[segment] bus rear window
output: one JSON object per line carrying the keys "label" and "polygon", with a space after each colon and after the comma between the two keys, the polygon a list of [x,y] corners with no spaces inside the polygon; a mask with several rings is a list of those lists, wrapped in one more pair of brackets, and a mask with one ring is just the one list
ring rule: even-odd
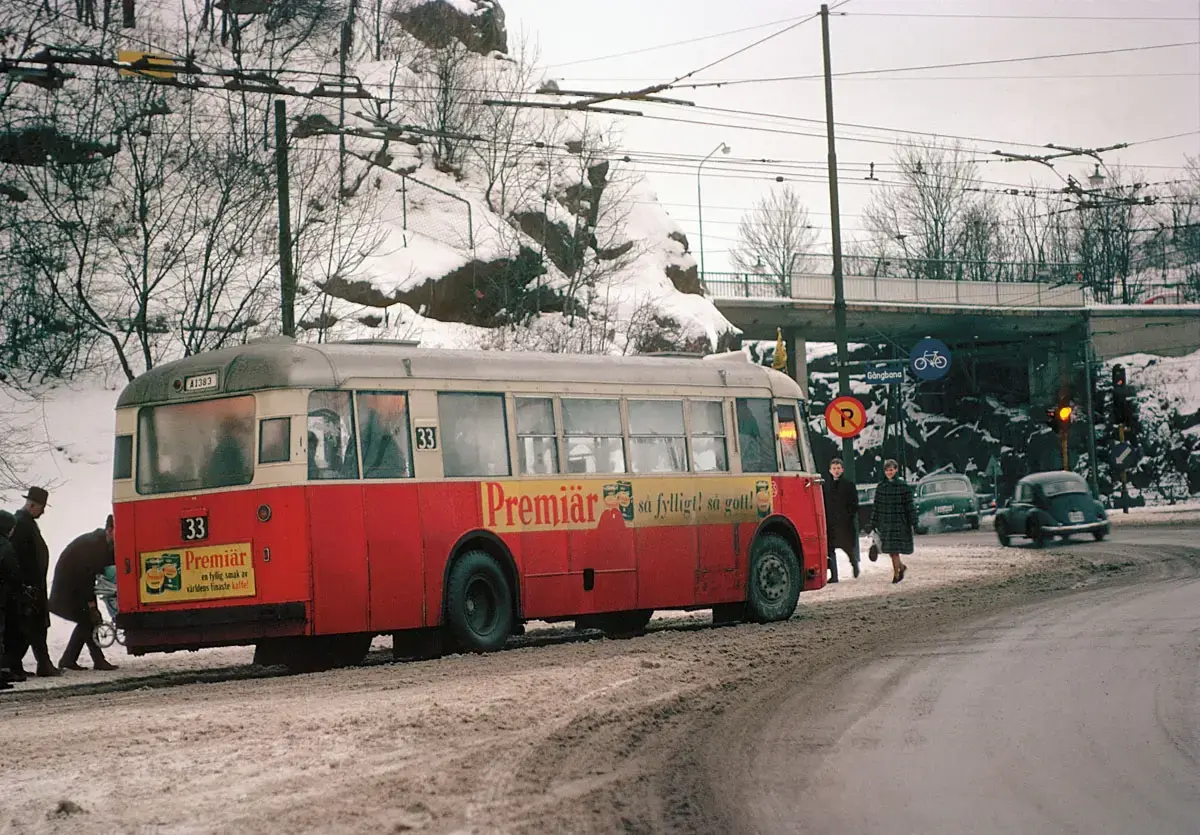
{"label": "bus rear window", "polygon": [[139,426],[136,488],[143,495],[242,485],[252,481],[255,446],[255,401],[252,395],[217,400],[146,407],[139,412]]}

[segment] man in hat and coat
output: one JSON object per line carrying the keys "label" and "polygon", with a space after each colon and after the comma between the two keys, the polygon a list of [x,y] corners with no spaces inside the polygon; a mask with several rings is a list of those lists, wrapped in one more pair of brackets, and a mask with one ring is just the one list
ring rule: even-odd
{"label": "man in hat and coat", "polygon": [[[16,621],[22,590],[20,567],[10,540],[11,533],[15,525],[15,518],[8,511],[0,510],[0,651],[4,650],[6,633],[10,641],[16,639],[18,632]],[[0,690],[11,689],[13,677],[7,667],[7,654],[0,661]],[[11,621],[13,628],[5,630]]]}
{"label": "man in hat and coat", "polygon": [[49,551],[36,520],[43,515],[48,502],[48,492],[42,487],[29,487],[24,506],[13,514],[16,522],[11,538],[20,566],[23,587],[20,622],[20,637],[10,645],[9,668],[15,679],[26,674],[22,666],[24,656],[31,647],[37,663],[36,674],[40,676],[56,676],[61,674],[50,659],[47,646],[47,636],[50,622],[49,618],[47,581],[49,565]]}
{"label": "man in hat and coat", "polygon": [[859,501],[856,485],[844,477],[844,463],[839,457],[830,461],[830,479],[823,482],[823,492],[828,548],[829,583],[839,582],[837,549],[844,551],[850,560],[854,578],[860,575],[857,522]]}
{"label": "man in hat and coat", "polygon": [[65,548],[56,564],[49,599],[49,612],[76,624],[58,666],[63,670],[84,670],[77,662],[82,648],[86,645],[91,655],[94,669],[100,671],[114,670],[118,668],[106,660],[101,648],[94,640],[93,629],[101,620],[95,593],[95,578],[107,566],[114,565],[113,517],[110,513],[104,527],[79,536]]}

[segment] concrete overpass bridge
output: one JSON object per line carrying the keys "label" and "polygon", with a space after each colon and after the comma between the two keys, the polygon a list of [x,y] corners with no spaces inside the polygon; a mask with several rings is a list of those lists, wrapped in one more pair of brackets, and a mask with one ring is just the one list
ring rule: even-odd
{"label": "concrete overpass bridge", "polygon": [[[843,282],[847,308],[847,332],[849,342],[888,342],[909,347],[926,335],[940,338],[953,350],[978,356],[999,352],[1027,354],[1030,364],[1030,393],[1036,398],[1058,389],[1060,379],[1084,356],[1105,360],[1135,352],[1177,357],[1200,349],[1200,305],[1106,305],[1089,303],[1083,288],[1070,281],[1029,280],[985,281],[846,274]],[[784,332],[794,376],[806,386],[805,342],[830,342],[835,340],[832,276],[824,274],[798,274],[786,279],[752,274],[706,273],[703,283],[707,295],[722,313],[750,339],[774,340],[778,329]]]}

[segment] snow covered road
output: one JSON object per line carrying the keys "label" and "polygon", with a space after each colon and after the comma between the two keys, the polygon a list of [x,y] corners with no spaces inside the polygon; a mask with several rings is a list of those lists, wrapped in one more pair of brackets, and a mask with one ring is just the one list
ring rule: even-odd
{"label": "snow covered road", "polygon": [[1115,533],[1114,541],[1039,550],[997,548],[983,533],[921,538],[906,582],[894,587],[886,563],[867,564],[863,576],[804,596],[792,621],[768,626],[710,627],[705,614],[656,618],[649,635],[629,641],[581,640],[563,628],[533,629],[523,645],[487,656],[456,656],[421,663],[393,663],[377,651],[367,667],[301,676],[270,675],[246,665],[248,649],[127,660],[115,678],[91,672],[31,683],[0,697],[0,725],[4,730],[0,832],[498,832],[727,831],[734,783],[726,778],[752,762],[749,730],[798,669],[807,677],[842,668],[906,635],[926,633],[1030,599],[1127,576],[1163,559],[1195,559],[1196,552],[1176,543],[1198,541],[1195,528],[1157,528]]}

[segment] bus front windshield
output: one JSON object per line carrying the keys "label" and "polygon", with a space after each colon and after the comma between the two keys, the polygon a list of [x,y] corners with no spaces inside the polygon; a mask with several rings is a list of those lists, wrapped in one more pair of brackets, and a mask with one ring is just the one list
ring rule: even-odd
{"label": "bus front windshield", "polygon": [[255,399],[250,395],[216,400],[147,407],[140,410],[138,432],[137,491],[143,495],[242,485],[253,479]]}

